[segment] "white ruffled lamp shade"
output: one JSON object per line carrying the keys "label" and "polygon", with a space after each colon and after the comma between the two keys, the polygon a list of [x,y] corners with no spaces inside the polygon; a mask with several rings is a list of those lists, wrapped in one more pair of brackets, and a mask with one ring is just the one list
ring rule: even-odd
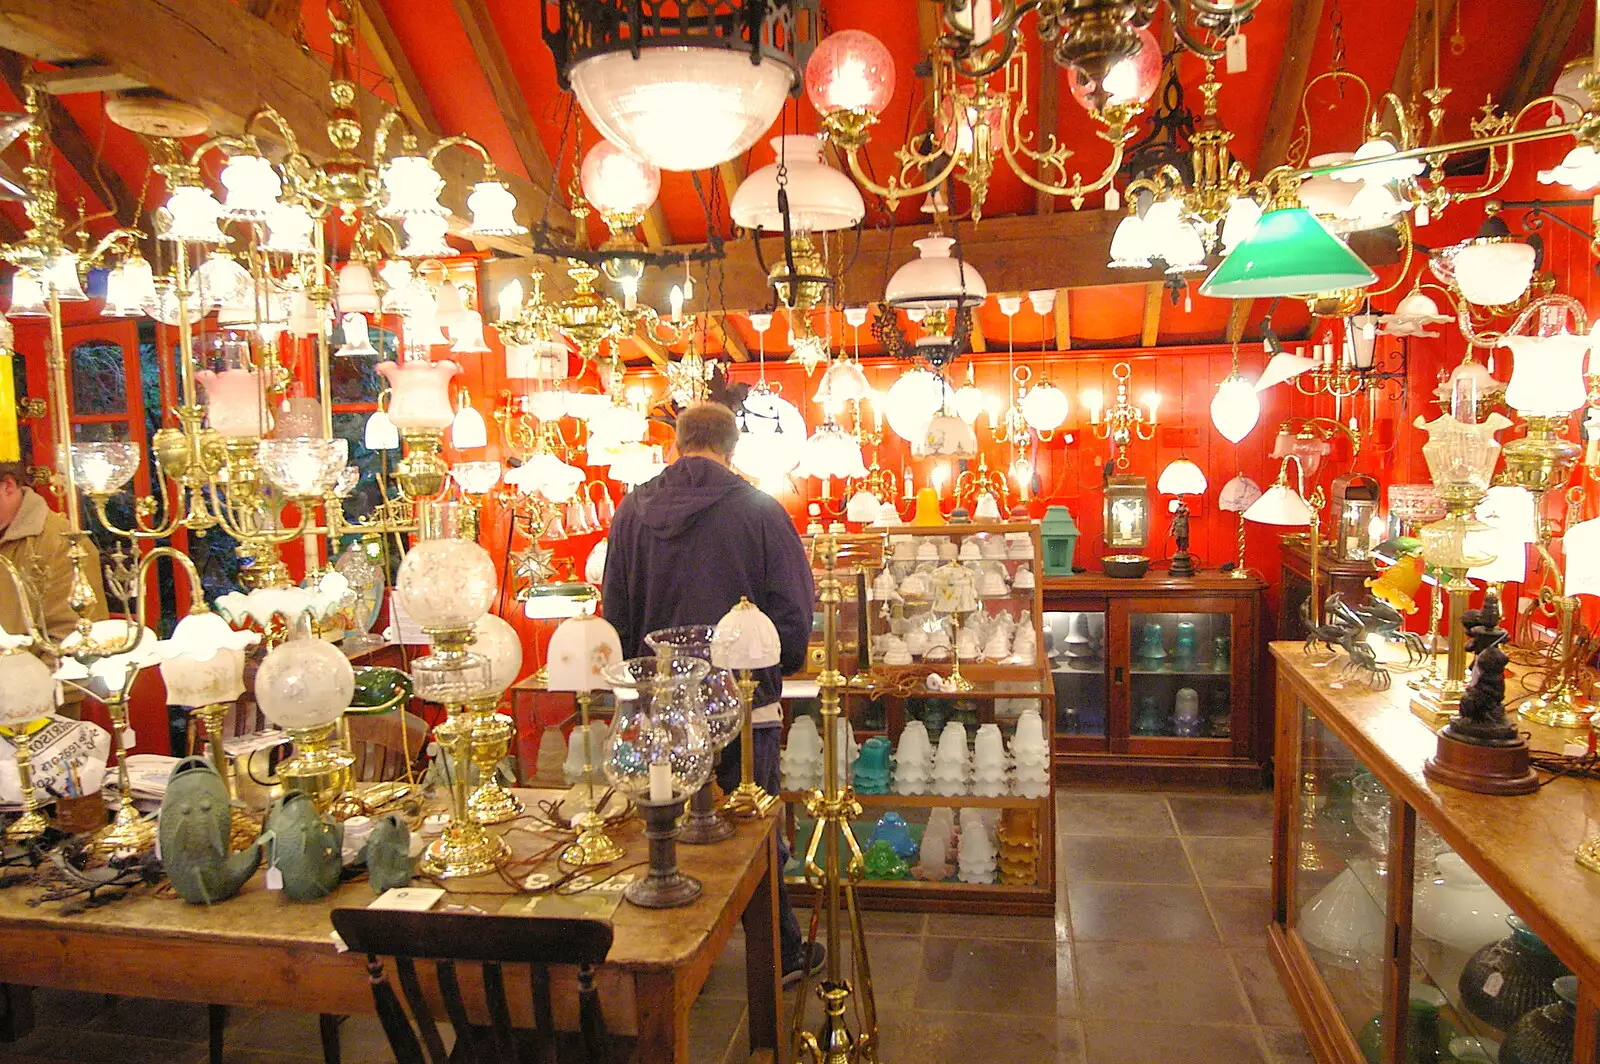
{"label": "white ruffled lamp shade", "polygon": [[254,632],[234,630],[216,613],[204,612],[185,616],[174,629],[171,637],[156,644],[169,704],[193,707],[233,702],[243,693],[244,651],[259,642],[260,636]]}
{"label": "white ruffled lamp shade", "polygon": [[1573,336],[1565,333],[1550,337],[1506,336],[1499,346],[1510,348],[1514,357],[1512,375],[1506,389],[1506,403],[1525,416],[1567,416],[1585,404],[1587,387],[1583,374],[1583,360],[1591,342],[1588,336]]}
{"label": "white ruffled lamp shade", "polygon": [[781,640],[774,624],[760,609],[746,599],[741,599],[740,603],[727,612],[716,625],[711,648],[712,664],[718,668],[738,670],[755,670],[776,667],[781,659]]}
{"label": "white ruffled lamp shade", "polygon": [[619,634],[610,623],[598,615],[583,614],[566,618],[552,633],[547,655],[547,690],[576,692],[603,689],[609,686],[602,676],[604,668],[623,659]]}
{"label": "white ruffled lamp shade", "polygon": [[281,190],[281,181],[269,162],[259,155],[239,154],[231,157],[221,171],[220,180],[226,190],[221,212],[224,216],[241,220],[260,221],[270,216],[276,206]]}
{"label": "white ruffled lamp shade", "polygon": [[1157,489],[1160,494],[1169,495],[1204,495],[1208,486],[1204,473],[1198,465],[1186,458],[1180,458],[1169,463],[1163,470],[1158,479]]}
{"label": "white ruffled lamp shade", "polygon": [[386,196],[385,205],[378,211],[381,217],[407,219],[420,216],[445,216],[448,212],[438,199],[444,188],[444,181],[425,156],[398,156],[391,159],[382,171],[381,178]]}

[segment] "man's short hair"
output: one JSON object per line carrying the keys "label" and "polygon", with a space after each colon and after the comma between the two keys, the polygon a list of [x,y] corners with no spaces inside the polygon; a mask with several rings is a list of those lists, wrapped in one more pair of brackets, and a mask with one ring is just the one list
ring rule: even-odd
{"label": "man's short hair", "polygon": [[10,478],[20,487],[28,487],[31,481],[27,466],[19,461],[0,461],[0,482]]}
{"label": "man's short hair", "polygon": [[678,415],[676,426],[676,445],[679,455],[708,452],[727,457],[732,455],[739,438],[739,430],[732,411],[720,403],[704,402],[690,406]]}

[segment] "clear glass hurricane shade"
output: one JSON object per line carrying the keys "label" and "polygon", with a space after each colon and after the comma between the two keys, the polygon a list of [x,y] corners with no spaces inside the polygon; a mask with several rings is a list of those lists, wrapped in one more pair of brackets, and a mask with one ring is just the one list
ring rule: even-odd
{"label": "clear glass hurricane shade", "polygon": [[745,153],[776,120],[798,74],[782,62],[766,57],[752,64],[749,50],[713,47],[665,46],[644,48],[636,58],[626,50],[608,52],[579,61],[570,71],[571,89],[588,118],[608,141],[663,170],[679,172],[707,169]]}
{"label": "clear glass hurricane shade", "polygon": [[686,658],[711,664],[698,693],[700,704],[713,745],[719,749],[737,736],[742,718],[742,704],[735,676],[726,668],[712,664],[716,632],[716,626],[694,624],[665,628],[648,633],[645,638],[645,646],[659,657]]}
{"label": "clear glass hurricane shade", "polygon": [[471,650],[487,659],[490,671],[489,690],[496,695],[504,693],[516,680],[521,671],[524,655],[521,636],[511,624],[496,614],[486,613],[473,626],[473,640]]}
{"label": "clear glass hurricane shade", "polygon": [[630,155],[603,138],[585,154],[580,172],[581,187],[584,197],[604,215],[638,216],[644,214],[657,200],[661,181],[659,167]]}
{"label": "clear glass hurricane shade", "polygon": [[472,651],[436,651],[412,661],[409,671],[413,681],[415,696],[421,700],[448,705],[457,705],[493,695],[491,663],[485,655]]}
{"label": "clear glass hurricane shade", "polygon": [[894,432],[906,441],[920,443],[933,416],[946,405],[952,394],[947,383],[938,375],[919,367],[901,373],[884,395],[881,407],[885,418]]}
{"label": "clear glass hurricane shade", "polygon": [[385,361],[377,363],[376,370],[388,382],[391,392],[388,408],[389,419],[400,430],[442,430],[450,427],[455,418],[449,395],[449,383],[460,371],[460,365],[452,361],[410,361],[403,363]]}
{"label": "clear glass hurricane shade", "polygon": [[1298,207],[1264,212],[1254,231],[1229,254],[1201,285],[1201,294],[1221,298],[1257,298],[1365,287],[1376,281],[1376,274],[1309,211]]}
{"label": "clear glass hurricane shade", "polygon": [[849,177],[825,164],[820,138],[808,135],[789,135],[772,138],[770,142],[777,159],[748,175],[735,192],[728,209],[734,222],[744,228],[783,232],[784,220],[778,202],[780,162],[784,168],[791,229],[819,232],[849,228],[857,224],[866,212],[860,189]]}
{"label": "clear glass hurricane shade", "polygon": [[387,218],[407,218],[425,215],[444,217],[448,212],[438,199],[444,188],[444,180],[425,156],[399,156],[390,160],[383,170],[381,177],[386,199],[378,215]]}
{"label": "clear glass hurricane shade", "polygon": [[[1163,62],[1160,43],[1147,27],[1138,27],[1135,32],[1139,40],[1139,50],[1132,56],[1126,57],[1115,63],[1107,73],[1102,86],[1106,94],[1108,103],[1145,103],[1154,94],[1159,83]],[[1092,95],[1095,86],[1094,80],[1075,67],[1070,67],[1065,71],[1070,92],[1077,103],[1086,110],[1095,110]]]}
{"label": "clear glass hurricane shade", "polygon": [[1157,491],[1165,495],[1204,495],[1208,486],[1204,473],[1198,465],[1184,457],[1169,463],[1163,470],[1158,478]]}
{"label": "clear glass hurricane shade", "polygon": [[1541,183],[1566,185],[1576,191],[1588,191],[1600,183],[1600,152],[1590,145],[1580,144],[1571,149],[1556,167],[1538,172],[1537,177]]}
{"label": "clear glass hurricane shade", "polygon": [[1352,156],[1352,162],[1362,164],[1337,171],[1330,175],[1337,180],[1349,182],[1387,183],[1417,176],[1423,172],[1425,164],[1421,158],[1389,159],[1399,152],[1394,144],[1383,138],[1374,138],[1363,143]]}
{"label": "clear glass hurricane shade", "polygon": [[380,304],[371,270],[364,262],[348,262],[339,269],[336,302],[339,310],[343,313],[375,314],[379,312]]}
{"label": "clear glass hurricane shade", "polygon": [[1423,525],[1418,530],[1422,556],[1427,563],[1435,567],[1467,569],[1488,565],[1495,559],[1494,548],[1498,545],[1496,532],[1492,527],[1469,516],[1448,516],[1442,520]]}
{"label": "clear glass hurricane shade", "polygon": [[711,661],[714,666],[725,669],[752,670],[776,667],[781,659],[781,639],[772,620],[751,602],[742,601],[721,618],[716,626],[711,648]]}
{"label": "clear glass hurricane shade", "polygon": [[402,560],[396,579],[396,592],[406,613],[426,629],[467,629],[488,612],[498,588],[496,570],[491,556],[477,543],[458,539],[424,539],[414,544]]}
{"label": "clear glass hurricane shade", "polygon": [[1028,390],[1019,401],[1020,411],[1030,427],[1041,432],[1054,430],[1064,424],[1070,411],[1070,403],[1067,394],[1047,380]]}
{"label": "clear glass hurricane shade", "polygon": [[[930,421],[920,454],[939,457],[968,458],[976,457],[978,447],[976,434],[971,424],[954,414],[942,413],[937,415]],[[913,448],[914,453],[918,453],[919,449]]]}
{"label": "clear glass hurricane shade", "polygon": [[1516,240],[1474,240],[1457,247],[1450,257],[1449,267],[1462,296],[1475,305],[1496,306],[1514,302],[1527,290],[1535,269],[1536,251],[1531,245]]}
{"label": "clear glass hurricane shade", "polygon": [[260,709],[274,724],[286,729],[306,729],[334,723],[349,706],[354,693],[354,673],[348,658],[336,645],[316,638],[302,637],[288,640],[269,652],[263,660],[254,678],[254,693]]}
{"label": "clear glass hurricane shade", "polygon": [[364,429],[363,442],[368,450],[392,450],[399,447],[400,441],[398,429],[385,411],[377,409],[368,418]]}
{"label": "clear glass hurricane shade", "polygon": [[80,264],[76,254],[70,250],[62,249],[55,257],[45,271],[45,280],[55,292],[58,300],[65,302],[85,301],[88,297],[82,286],[79,271]]}
{"label": "clear glass hurricane shade", "polygon": [[1231,372],[1219,385],[1210,405],[1211,420],[1217,431],[1232,443],[1238,443],[1250,433],[1258,422],[1261,408],[1257,385],[1241,374]]}
{"label": "clear glass hurricane shade", "polygon": [[134,254],[119,262],[107,279],[107,306],[109,312],[113,304],[127,316],[143,312],[144,308],[154,303],[157,297],[152,266],[142,255]]}
{"label": "clear glass hurricane shade", "polygon": [[304,254],[314,252],[312,238],[315,222],[307,208],[299,202],[287,203],[276,203],[264,219],[269,232],[261,247],[264,251],[292,254]]}
{"label": "clear glass hurricane shade", "polygon": [[1524,416],[1557,416],[1566,415],[1583,406],[1586,400],[1587,388],[1583,374],[1583,360],[1590,343],[1589,336],[1575,336],[1563,333],[1552,337],[1505,336],[1499,345],[1511,349],[1514,359],[1511,377],[1506,389],[1506,403]]}
{"label": "clear glass hurricane shade", "polygon": [[860,444],[854,437],[833,425],[824,425],[816,430],[805,442],[800,451],[800,459],[797,469],[800,475],[824,480],[831,477],[841,479],[866,476],[867,471],[862,459]]}
{"label": "clear glass hurricane shade", "polygon": [[1285,484],[1277,483],[1268,489],[1242,513],[1245,519],[1259,523],[1286,526],[1309,525],[1313,513],[1301,495]]}
{"label": "clear glass hurricane shade", "polygon": [[230,218],[253,221],[260,221],[268,217],[277,205],[282,186],[280,178],[267,159],[257,155],[240,154],[230,157],[220,174],[220,180],[226,191],[221,214]]}
{"label": "clear glass hurricane shade", "polygon": [[105,442],[80,442],[71,444],[71,458],[74,478],[80,490],[90,494],[111,494],[120,490],[131,480],[138,467],[140,451],[138,443],[129,441],[109,441]]}
{"label": "clear glass hurricane shade", "polygon": [[292,498],[310,498],[320,496],[332,487],[348,460],[348,440],[341,437],[293,437],[262,439],[258,453],[263,473],[272,485]]}
{"label": "clear glass hurricane shade", "polygon": [[670,776],[670,798],[677,801],[694,793],[710,778],[716,755],[702,707],[701,686],[711,666],[706,662],[692,657],[673,657],[664,660],[651,657],[622,660],[604,669],[604,676],[616,695],[617,708],[611,732],[606,744],[602,770],[615,788],[637,801],[650,800],[652,766],[666,766]]}
{"label": "clear glass hurricane shade", "polygon": [[499,482],[502,470],[501,464],[497,461],[458,462],[451,466],[451,475],[463,492],[470,495],[480,495],[488,493]]}
{"label": "clear glass hurricane shade", "polygon": [[51,714],[55,707],[56,682],[49,667],[36,657],[24,650],[12,650],[0,654],[0,726],[15,728]]}
{"label": "clear glass hurricane shade", "polygon": [[1141,269],[1150,267],[1151,250],[1146,235],[1144,220],[1137,215],[1132,213],[1125,215],[1119,222],[1111,240],[1109,266],[1115,268],[1126,268]]}
{"label": "clear glass hurricane shade", "polygon": [[599,590],[592,584],[580,580],[542,584],[531,587],[524,602],[524,615],[531,619],[557,620],[593,614],[599,603]]}
{"label": "clear glass hurricane shade", "polygon": [[18,269],[12,274],[11,299],[7,315],[12,318],[43,317],[49,316],[44,285],[37,273],[26,269]]}
{"label": "clear glass hurricane shade", "polygon": [[493,236],[513,236],[527,234],[528,228],[515,220],[514,216],[517,205],[515,196],[503,182],[495,180],[477,182],[467,199],[467,206],[471,216],[471,224],[463,230],[463,234],[470,237]]}
{"label": "clear glass hurricane shade", "polygon": [[955,240],[942,236],[929,236],[912,242],[919,252],[919,257],[901,266],[890,279],[886,289],[886,301],[900,309],[942,309],[957,306],[972,307],[982,303],[987,296],[986,284],[976,269],[950,254]]}
{"label": "clear glass hurricane shade", "polygon": [[456,252],[445,239],[449,221],[444,217],[429,215],[409,215],[404,218],[402,225],[407,240],[397,253],[401,257],[415,259],[452,257]]}
{"label": "clear glass hurricane shade", "polygon": [[224,437],[231,438],[258,437],[264,435],[268,424],[261,388],[260,374],[244,369],[228,369],[218,372],[204,369],[195,374],[205,393],[208,426]]}
{"label": "clear glass hurricane shade", "polygon": [[860,30],[848,29],[829,34],[815,48],[805,68],[805,84],[808,98],[819,114],[825,116],[841,112],[878,116],[883,111],[892,96],[896,77],[894,58],[885,45],[871,34]]}
{"label": "clear glass hurricane shade", "polygon": [[608,686],[603,674],[606,668],[622,660],[620,637],[615,628],[606,620],[593,614],[582,614],[565,619],[552,633],[547,653],[547,674],[546,689],[553,691],[589,691],[602,689]]}
{"label": "clear glass hurricane shade", "polygon": [[172,191],[165,205],[167,227],[159,233],[160,239],[168,241],[203,244],[221,244],[227,241],[217,224],[223,208],[208,188],[196,185],[181,185]]}
{"label": "clear glass hurricane shade", "polygon": [[1250,196],[1240,196],[1230,200],[1228,210],[1224,218],[1220,236],[1222,253],[1226,254],[1230,252],[1253,233],[1263,213],[1259,204]]}

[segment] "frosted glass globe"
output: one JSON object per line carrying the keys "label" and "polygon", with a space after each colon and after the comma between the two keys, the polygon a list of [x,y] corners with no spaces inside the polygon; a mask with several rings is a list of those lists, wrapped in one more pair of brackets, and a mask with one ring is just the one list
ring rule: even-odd
{"label": "frosted glass globe", "polygon": [[495,694],[503,693],[517,679],[523,663],[523,650],[521,636],[506,620],[495,614],[484,614],[473,627],[474,639],[470,649],[488,658],[490,665],[490,687]]}
{"label": "frosted glass globe", "polygon": [[337,646],[319,639],[302,638],[289,640],[267,654],[255,677],[255,696],[262,711],[275,725],[292,730],[312,728],[336,722],[349,705],[354,693],[354,673],[349,661]]}
{"label": "frosted glass globe", "polygon": [[54,708],[55,681],[49,667],[31,654],[21,650],[0,654],[0,726],[16,727],[50,714]]}
{"label": "frosted glass globe", "polygon": [[487,613],[497,592],[497,579],[493,560],[483,548],[471,541],[452,539],[433,539],[419,541],[408,551],[399,568],[395,587],[403,609],[425,629],[469,628]]}

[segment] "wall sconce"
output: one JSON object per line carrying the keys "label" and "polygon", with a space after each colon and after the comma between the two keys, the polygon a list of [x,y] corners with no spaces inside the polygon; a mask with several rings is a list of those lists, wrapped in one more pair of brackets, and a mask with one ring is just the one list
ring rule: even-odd
{"label": "wall sconce", "polygon": [[1156,392],[1148,392],[1143,398],[1143,406],[1135,405],[1128,401],[1128,383],[1131,376],[1131,368],[1127,362],[1118,362],[1113,369],[1113,376],[1117,383],[1115,402],[1108,408],[1104,407],[1102,394],[1096,390],[1086,391],[1080,400],[1089,412],[1091,429],[1098,438],[1111,440],[1115,464],[1121,468],[1127,465],[1126,447],[1135,439],[1147,441],[1153,439],[1157,422],[1160,397]]}

